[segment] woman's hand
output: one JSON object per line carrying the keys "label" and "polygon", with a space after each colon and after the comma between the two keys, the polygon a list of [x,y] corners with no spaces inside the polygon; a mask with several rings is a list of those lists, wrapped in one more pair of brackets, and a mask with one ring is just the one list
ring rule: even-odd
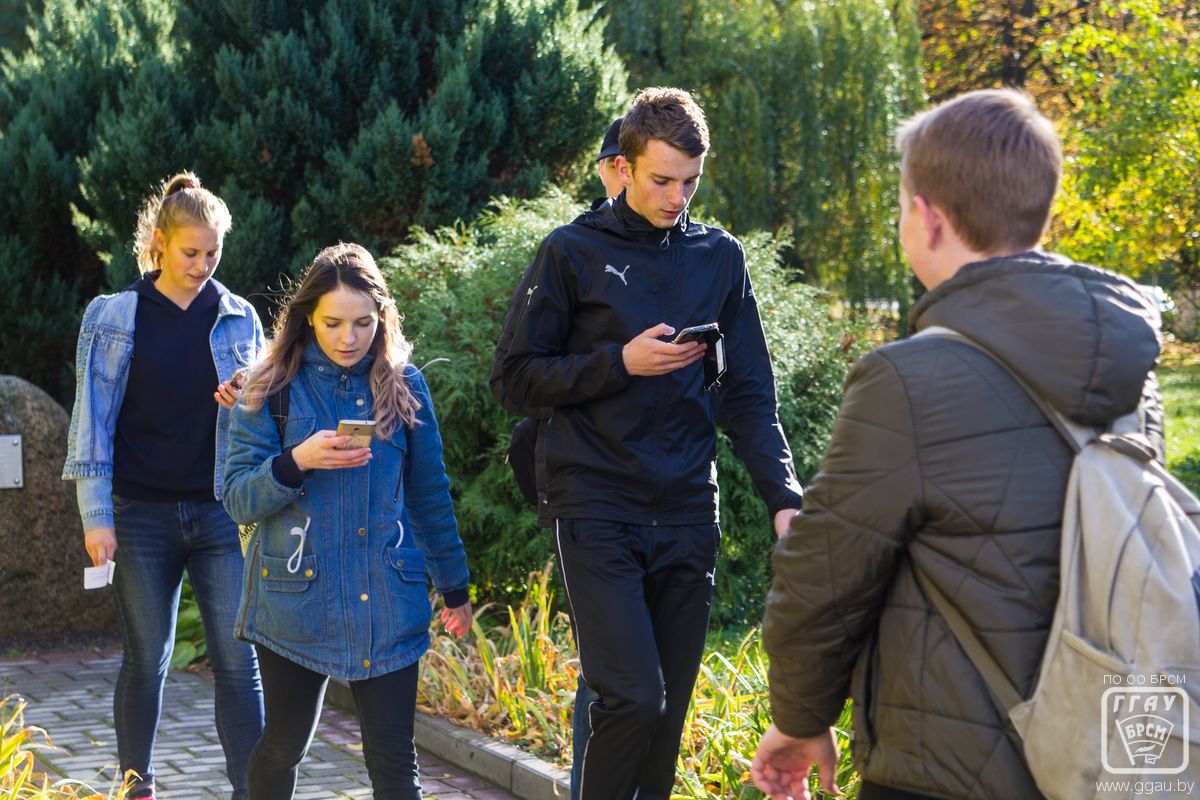
{"label": "woman's hand", "polygon": [[232,410],[238,399],[244,384],[246,375],[245,370],[239,370],[232,376],[230,380],[219,384],[217,390],[213,396],[217,403],[228,410]]}
{"label": "woman's hand", "polygon": [[92,560],[93,566],[101,566],[114,556],[117,546],[114,527],[96,527],[85,532],[85,547]]}
{"label": "woman's hand", "polygon": [[471,603],[469,601],[453,609],[443,608],[440,614],[440,618],[447,632],[461,639],[466,636],[471,629],[473,621],[473,615]]}
{"label": "woman's hand", "polygon": [[345,450],[334,449],[351,441],[352,437],[347,435],[338,435],[334,430],[322,430],[315,433],[292,450],[293,459],[301,470],[320,469],[339,469],[363,466],[371,459],[370,447]]}

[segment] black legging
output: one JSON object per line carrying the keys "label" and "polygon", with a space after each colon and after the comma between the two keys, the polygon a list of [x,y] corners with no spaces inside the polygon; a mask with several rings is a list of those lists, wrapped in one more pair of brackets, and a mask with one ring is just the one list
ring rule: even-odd
{"label": "black legging", "polygon": [[[264,695],[266,727],[250,759],[249,772],[250,800],[291,800],[296,787],[298,767],[306,754],[317,726],[329,677],[307,669],[265,647],[256,645]],[[374,678],[350,683],[360,722],[364,756],[375,800],[417,800],[422,797],[413,738],[418,664]]]}

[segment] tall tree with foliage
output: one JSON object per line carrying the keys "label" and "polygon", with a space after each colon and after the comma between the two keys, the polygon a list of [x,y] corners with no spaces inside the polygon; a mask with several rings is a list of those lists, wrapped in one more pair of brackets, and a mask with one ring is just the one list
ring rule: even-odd
{"label": "tall tree with foliage", "polygon": [[918,35],[913,6],[908,0],[821,0],[817,2],[748,0],[719,4],[688,2],[666,5],[645,0],[606,0],[610,41],[627,62],[634,85],[665,83],[684,86],[699,94],[708,116],[713,148],[695,204],[734,230],[791,231],[795,245],[786,256],[789,267],[836,290],[857,307],[882,298],[908,302],[910,283],[894,238],[896,159],[890,139],[897,121],[921,105]]}
{"label": "tall tree with foliage", "polygon": [[1069,158],[1054,229],[1057,247],[1073,256],[1154,281],[1200,287],[1200,10],[1182,18],[1156,0],[1097,3],[1093,23],[1076,28],[1059,41],[1045,48],[1046,57],[1057,65],[1070,106],[1060,128]]}
{"label": "tall tree with foliage", "polygon": [[189,167],[230,204],[235,225],[226,243],[221,279],[269,312],[266,294],[322,247],[339,239],[359,241],[384,253],[406,240],[413,226],[436,226],[470,218],[494,195],[529,196],[550,179],[572,187],[587,175],[596,138],[626,98],[621,61],[605,46],[601,26],[571,0],[456,0],[436,5],[417,0],[370,0],[349,4],[328,0],[182,0],[91,1],[48,0],[28,50],[6,61],[0,99],[0,159],[15,166],[0,173],[0,302],[12,304],[20,333],[0,345],[0,371],[27,376],[64,400],[71,395],[69,370],[79,309],[99,288],[124,286],[136,276],[130,241],[138,204],[164,176]]}
{"label": "tall tree with foliage", "polygon": [[[969,90],[1007,86],[1023,89],[1033,96],[1045,113],[1059,118],[1084,99],[1072,95],[1078,87],[1069,72],[1070,62],[1055,55],[1057,44],[1084,27],[1102,31],[1120,23],[1120,18],[1136,13],[1134,5],[1104,4],[1091,0],[1004,0],[997,2],[974,2],[970,0],[917,0],[918,20],[921,32],[925,89],[932,102],[939,102]],[[1200,8],[1191,0],[1166,0],[1155,4],[1157,15],[1188,27],[1200,17]]]}
{"label": "tall tree with foliage", "polygon": [[97,0],[84,7],[71,0],[48,0],[41,15],[32,20],[30,44],[22,53],[4,53],[0,68],[0,233],[0,316],[7,320],[6,336],[0,337],[0,373],[16,374],[33,382],[63,401],[70,397],[75,338],[81,301],[102,285],[104,260],[75,233],[71,210],[83,203],[77,159],[92,146],[96,114],[116,102],[121,87],[135,70],[137,61],[156,51],[166,37],[170,14],[167,0]]}

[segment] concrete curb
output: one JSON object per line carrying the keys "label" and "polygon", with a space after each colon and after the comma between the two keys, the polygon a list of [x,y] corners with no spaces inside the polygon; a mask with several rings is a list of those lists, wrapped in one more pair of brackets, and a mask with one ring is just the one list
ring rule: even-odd
{"label": "concrete curb", "polygon": [[[525,800],[563,800],[570,797],[569,773],[515,747],[470,729],[455,726],[444,719],[416,713],[415,738],[418,748],[487,780]],[[332,678],[326,693],[326,703],[341,711],[352,715],[356,713],[352,695],[347,682]]]}

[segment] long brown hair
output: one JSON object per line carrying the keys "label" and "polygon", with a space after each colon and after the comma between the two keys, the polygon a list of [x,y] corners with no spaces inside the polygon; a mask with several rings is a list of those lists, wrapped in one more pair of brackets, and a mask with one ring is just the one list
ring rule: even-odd
{"label": "long brown hair", "polygon": [[266,357],[253,371],[240,400],[250,410],[259,410],[266,398],[291,382],[299,372],[305,347],[314,336],[308,322],[322,296],[343,286],[367,295],[375,303],[379,316],[379,323],[369,353],[375,358],[369,376],[376,418],[375,435],[381,439],[389,439],[400,425],[411,427],[416,424],[416,412],[421,407],[403,377],[413,348],[402,334],[399,315],[382,274],[370,253],[358,244],[340,243],[321,251],[308,268],[298,287],[284,305],[276,319]]}

